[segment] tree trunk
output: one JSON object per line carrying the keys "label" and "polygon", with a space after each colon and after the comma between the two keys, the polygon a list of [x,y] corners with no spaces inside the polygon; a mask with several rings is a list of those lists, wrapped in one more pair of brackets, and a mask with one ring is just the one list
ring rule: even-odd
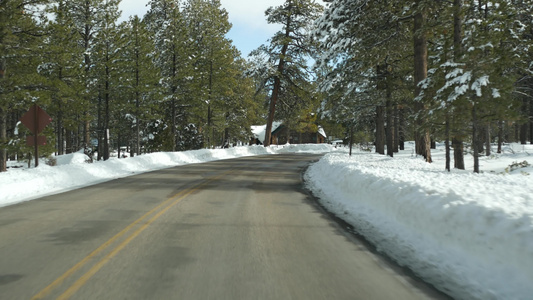
{"label": "tree trunk", "polygon": [[[105,71],[106,71],[105,90],[104,98],[105,102],[104,123],[104,160],[108,160],[110,157],[109,133],[110,115],[110,90],[109,92],[110,86],[109,82],[110,74],[109,68],[110,67],[106,66]],[[106,57],[107,63],[109,62],[109,57]]]}
{"label": "tree trunk", "polygon": [[479,154],[480,154],[484,151],[485,141],[485,130],[486,128],[480,124],[479,124],[476,131],[477,133],[477,139],[475,140],[478,153]]}
{"label": "tree trunk", "polygon": [[375,142],[376,152],[383,155],[385,154],[385,148],[384,150],[385,144],[385,128],[384,124],[385,120],[384,111],[384,107],[382,106],[377,106],[376,109],[376,133]]}
{"label": "tree trunk", "polygon": [[458,169],[463,170],[465,169],[464,156],[464,146],[463,141],[460,137],[456,136],[452,139],[452,144],[454,151],[454,168]]}
{"label": "tree trunk", "polygon": [[475,173],[479,173],[479,157],[478,144],[476,141],[478,140],[477,125],[477,113],[475,103],[472,109],[472,142],[472,147],[474,159],[474,171]]}
{"label": "tree trunk", "polygon": [[88,146],[90,142],[90,113],[87,111],[85,114],[86,117],[83,130],[83,147],[88,147]]}
{"label": "tree trunk", "polygon": [[215,145],[214,131],[213,126],[213,113],[211,103],[212,105],[212,96],[213,74],[213,63],[214,62],[210,61],[210,67],[208,83],[208,94],[207,127],[207,146],[210,148]]}
{"label": "tree trunk", "polygon": [[[532,101],[530,97],[529,102],[529,116],[528,120],[529,126],[529,138],[530,144],[533,144],[533,99]],[[531,92],[529,93],[533,95],[533,92]],[[531,85],[529,88],[533,88]],[[532,81],[531,79],[530,81]]]}
{"label": "tree trunk", "polygon": [[[61,98],[57,95],[55,95],[55,99],[57,103],[57,117],[56,124],[57,146],[57,154],[60,155],[64,154],[64,141],[63,130],[64,132],[63,125],[63,119],[62,102]],[[63,81],[62,71],[62,67],[60,67],[58,71],[58,80]]]}
{"label": "tree trunk", "polygon": [[487,124],[485,134],[485,154],[486,156],[490,156],[491,154],[491,135],[490,131],[491,129],[490,124]]}
{"label": "tree trunk", "polygon": [[61,105],[61,101],[57,101],[59,102],[59,109],[57,115],[57,120],[56,124],[57,128],[56,132],[57,136],[57,151],[58,155],[62,155],[65,153],[64,148],[64,138],[63,131],[64,133],[63,124],[63,115]]}
{"label": "tree trunk", "polygon": [[[176,152],[177,140],[177,135],[176,128],[177,124],[176,115],[177,111],[176,107],[176,103],[175,94],[177,90],[177,88],[174,83],[171,89],[172,96],[171,94],[171,121],[172,125],[171,130],[171,138],[172,144],[171,148],[172,152]],[[176,54],[173,54],[172,73],[172,78],[174,79],[177,75],[177,58]]]}
{"label": "tree trunk", "polygon": [[136,122],[135,131],[135,146],[133,151],[132,152],[132,158],[134,152],[138,155],[140,155],[140,117],[141,113],[140,108],[140,94],[139,90],[140,86],[140,77],[139,54],[140,53],[136,52],[136,68],[135,72],[136,82],[135,102],[136,108],[136,114],[135,118]]}
{"label": "tree trunk", "polygon": [[527,144],[528,131],[529,127],[529,119],[528,114],[529,116],[528,107],[529,109],[528,101],[525,97],[522,101],[522,115],[527,121],[524,122],[520,127],[520,143],[523,144]]}
{"label": "tree trunk", "polygon": [[[118,132],[117,137],[118,147],[117,158],[120,159],[121,157],[121,137],[120,132]],[[126,152],[125,150],[124,152]]]}
{"label": "tree trunk", "polygon": [[450,172],[451,166],[450,147],[450,123],[449,116],[448,112],[446,112],[445,121],[445,169],[449,172]]}
{"label": "tree trunk", "polygon": [[399,146],[400,150],[405,150],[405,122],[404,109],[402,106],[399,110],[399,129],[398,127],[399,135]]}
{"label": "tree trunk", "polygon": [[391,157],[395,156],[394,155],[393,138],[394,129],[393,122],[393,118],[392,113],[393,115],[392,100],[392,96],[388,80],[387,82],[386,101],[386,133],[387,155]]}
{"label": "tree trunk", "polygon": [[515,123],[514,126],[514,137],[513,142],[519,142],[520,140],[519,133],[520,129],[520,125],[517,123]]}
{"label": "tree trunk", "polygon": [[[426,15],[425,9],[421,8],[422,0],[416,0],[417,11],[414,17],[414,71],[415,97],[421,94],[421,89],[418,84],[427,78],[428,49],[427,48],[427,38],[425,29]],[[423,126],[426,122],[424,114],[425,108],[423,103],[418,100],[415,104],[416,113],[419,115],[417,119],[416,140],[416,144],[417,153],[423,155],[427,162],[432,162],[430,142],[430,134],[428,129],[423,128]]]}
{"label": "tree trunk", "polygon": [[453,14],[454,16],[454,58],[456,63],[460,61],[462,54],[462,12],[463,0],[454,0],[453,4],[454,10]]}
{"label": "tree trunk", "polygon": [[353,137],[354,135],[353,130],[353,126],[350,126],[350,130],[349,145],[349,156],[352,156],[353,142]]}
{"label": "tree trunk", "polygon": [[0,106],[0,172],[6,172],[7,170],[7,148],[6,150],[7,142],[7,123],[6,112],[4,108]]}
{"label": "tree trunk", "polygon": [[[266,147],[270,146],[271,142],[271,138],[272,124],[274,120],[276,105],[279,96],[281,85],[281,80],[280,76],[283,72],[285,67],[285,57],[287,53],[288,49],[288,42],[283,44],[281,51],[279,62],[277,68],[277,74],[274,78],[274,85],[270,101],[269,110],[265,135],[264,146]],[[285,34],[285,38],[288,39],[290,38],[291,30],[290,26],[291,24],[291,18],[287,18],[287,21]]]}
{"label": "tree trunk", "polygon": [[[291,143],[290,136],[291,136],[290,132],[291,130],[289,126],[290,125],[287,125],[286,128],[287,128],[286,131],[286,135],[287,143]],[[288,124],[288,122],[286,123]]]}
{"label": "tree trunk", "polygon": [[528,126],[529,128],[528,123],[525,123],[520,126],[520,143],[525,145],[526,143],[527,145],[527,138]]}
{"label": "tree trunk", "polygon": [[[454,10],[453,14],[454,16],[454,35],[453,40],[454,48],[454,61],[457,63],[461,62],[463,49],[462,40],[463,33],[462,32],[462,14],[463,0],[454,0],[453,4]],[[455,168],[464,170],[465,168],[463,149],[464,150],[463,139],[456,133],[452,139],[452,145],[454,149],[454,166]]]}
{"label": "tree trunk", "polygon": [[65,132],[66,148],[65,150],[66,154],[69,154],[73,152],[72,148],[73,148],[72,138],[73,132],[70,130],[66,129]]}
{"label": "tree trunk", "polygon": [[400,125],[399,116],[399,112],[398,105],[394,105],[394,111],[393,109],[394,115],[394,134],[393,149],[395,153],[398,153],[399,151],[399,135],[400,137],[399,130]]}
{"label": "tree trunk", "polygon": [[498,121],[498,146],[497,153],[500,154],[502,153],[503,135],[503,121]]}
{"label": "tree trunk", "polygon": [[97,161],[101,160],[103,156],[103,129],[104,131],[102,112],[102,98],[100,94],[98,95],[97,110],[97,138],[98,142],[97,151]]}
{"label": "tree trunk", "polygon": [[[6,115],[7,113],[5,109],[0,105],[0,172],[7,172],[7,148],[6,150],[7,142],[7,119]],[[6,67],[5,66],[5,61],[0,58],[0,80],[3,80],[5,72]]]}

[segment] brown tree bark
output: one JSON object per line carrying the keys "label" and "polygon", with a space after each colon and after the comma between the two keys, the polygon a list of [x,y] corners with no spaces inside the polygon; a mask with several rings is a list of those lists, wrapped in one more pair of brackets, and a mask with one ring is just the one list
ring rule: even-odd
{"label": "brown tree bark", "polygon": [[498,145],[497,152],[498,154],[502,153],[503,135],[503,121],[498,121]]}
{"label": "brown tree bark", "polygon": [[386,136],[387,152],[387,156],[393,157],[394,155],[394,145],[393,147],[394,140],[393,133],[394,135],[393,113],[391,94],[390,89],[387,82],[387,89],[386,112]]}
{"label": "brown tree bark", "polygon": [[[6,147],[7,141],[7,113],[5,109],[0,105],[0,172],[7,172],[7,151]],[[5,69],[5,62],[0,58],[0,80],[4,79]]]}
{"label": "brown tree bark", "polygon": [[445,123],[445,171],[446,169],[449,173],[451,169],[450,144],[450,118],[448,112],[446,112]]}
{"label": "brown tree bark", "polygon": [[385,120],[384,111],[384,107],[382,106],[377,106],[376,109],[376,131],[375,142],[376,152],[383,155],[385,154],[385,128],[384,124]]}
{"label": "brown tree bark", "polygon": [[399,112],[398,105],[394,105],[393,113],[394,115],[394,131],[393,150],[396,153],[400,152],[399,151],[399,139],[400,135],[399,130],[400,123],[399,116]]}
{"label": "brown tree bark", "polygon": [[[277,69],[277,74],[274,79],[274,86],[271,97],[269,108],[269,112],[266,129],[265,135],[265,139],[263,142],[264,146],[266,147],[270,146],[271,142],[271,138],[272,124],[274,120],[275,112],[276,108],[276,104],[278,100],[281,87],[281,80],[280,75],[283,72],[285,64],[285,60],[284,58],[286,54],[288,49],[288,45],[286,43],[282,48],[280,58]],[[289,25],[287,23],[286,37],[288,38],[290,36]]]}
{"label": "brown tree bark", "polygon": [[[421,94],[421,88],[419,87],[419,83],[427,78],[428,49],[427,48],[427,35],[425,27],[426,17],[426,13],[421,6],[422,0],[417,0],[416,5],[418,10],[414,17],[414,71],[415,97]],[[425,118],[424,114],[425,108],[423,103],[417,101],[415,104],[415,111],[420,115],[417,119],[416,137],[415,138],[417,153],[424,156],[427,162],[432,162],[430,142],[430,134],[428,129],[424,129]]]}
{"label": "brown tree bark", "polygon": [[405,117],[404,108],[400,106],[398,115],[399,121],[398,131],[399,135],[399,146],[400,150],[405,150]]}
{"label": "brown tree bark", "polygon": [[[277,69],[277,73],[274,78],[274,85],[270,101],[269,110],[265,135],[265,139],[263,142],[264,146],[266,147],[270,146],[271,142],[271,138],[272,124],[274,120],[276,105],[278,100],[281,87],[281,80],[280,76],[283,74],[286,62],[285,59],[288,49],[288,42],[284,42],[282,47],[278,64]],[[291,31],[291,17],[287,18],[287,22],[284,35],[286,39],[290,39]],[[290,1],[288,5],[293,5]]]}
{"label": "brown tree bark", "polygon": [[491,154],[491,128],[490,124],[488,124],[486,125],[485,136],[485,154],[486,156],[490,156]]}
{"label": "brown tree bark", "polygon": [[[533,144],[533,99],[532,101],[530,96],[529,101],[529,116],[528,120],[529,126],[529,138],[530,144]],[[533,80],[529,80],[530,84],[530,89],[533,88],[533,84],[532,82]],[[533,97],[533,92],[530,91],[530,95],[532,95]]]}
{"label": "brown tree bark", "polygon": [[[529,126],[529,122],[528,121],[523,123],[520,126],[520,137],[519,137],[521,145],[522,144],[527,144],[527,139]],[[528,114],[528,101],[524,98],[522,102],[522,116],[523,116],[527,118]]]}
{"label": "brown tree bark", "polygon": [[[109,142],[110,138],[109,134],[110,134],[110,95],[110,82],[109,84],[110,76],[110,71],[108,66],[106,65],[105,70],[106,77],[105,82],[104,105],[105,105],[104,109],[104,152],[103,159],[107,161],[110,157],[110,147]],[[110,62],[109,61],[109,57],[106,53],[106,64]],[[120,143],[119,146],[120,149]]]}
{"label": "brown tree bark", "polygon": [[474,170],[475,174],[480,172],[479,167],[479,158],[478,143],[476,142],[478,138],[478,129],[477,110],[475,104],[472,108],[472,147],[474,159]]}
{"label": "brown tree bark", "polygon": [[[454,34],[453,38],[454,50],[454,59],[457,64],[460,61],[462,56],[462,19],[462,14],[463,0],[454,0],[453,4],[454,10]],[[465,169],[463,150],[464,146],[462,137],[456,133],[452,138],[452,143],[454,151],[454,164],[455,168],[461,169]]]}
{"label": "brown tree bark", "polygon": [[6,150],[7,142],[7,123],[6,112],[4,108],[0,106],[0,172],[6,172],[7,170],[7,148]]}

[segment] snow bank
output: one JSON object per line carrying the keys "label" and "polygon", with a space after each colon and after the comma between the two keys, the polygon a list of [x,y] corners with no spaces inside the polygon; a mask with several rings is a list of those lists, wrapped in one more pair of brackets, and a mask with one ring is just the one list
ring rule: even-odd
{"label": "snow bank", "polygon": [[57,165],[53,167],[46,165],[43,161],[38,168],[27,169],[23,168],[10,168],[6,173],[0,173],[0,207],[41,197],[46,195],[65,191],[118,178],[169,167],[186,164],[207,162],[217,160],[247,156],[294,152],[329,152],[332,148],[331,146],[317,145],[305,145],[297,146],[286,145],[267,148],[261,146],[239,147],[210,150],[206,149],[181,152],[162,152],[143,155],[125,159],[111,158],[110,160],[91,163],[86,163],[87,157],[83,151],[66,155],[56,156]]}
{"label": "snow bank", "polygon": [[165,152],[155,153],[124,159],[111,158],[107,161],[95,162],[91,164],[85,162],[87,157],[81,152],[66,155],[56,156],[57,166],[51,167],[41,162],[38,168],[26,169],[11,169],[7,172],[0,174],[0,207],[40,197],[49,194],[60,192],[109,180],[149,171],[185,164],[206,162],[215,160],[254,155],[273,154],[273,150],[259,146],[260,147],[237,147],[228,149],[210,150],[201,150],[181,152]]}
{"label": "snow bank", "polygon": [[[393,158],[367,153],[359,153],[351,157],[346,154],[331,153],[309,168],[306,177],[309,187],[322,201],[327,208],[349,222],[370,241],[402,265],[408,266],[426,280],[457,299],[531,299],[533,292],[533,188],[533,178],[522,171],[510,171],[511,176],[494,173],[475,174],[467,171],[444,172],[442,163],[427,164],[423,160],[406,155]],[[490,165],[490,160],[497,161],[498,157],[484,159],[483,165]]]}
{"label": "snow bank", "polygon": [[[506,145],[503,153],[481,158],[480,164],[485,173],[473,175],[471,156],[466,157],[468,171],[454,170],[450,173],[444,171],[444,150],[441,144],[433,153],[434,164],[428,164],[413,155],[413,143],[407,143],[408,149],[391,158],[366,152],[357,152],[350,158],[346,153],[332,152],[309,168],[305,176],[308,187],[318,196],[327,208],[350,223],[380,250],[417,273],[426,280],[457,299],[530,299],[533,294],[533,185],[533,168],[528,162],[533,145]],[[297,152],[318,153],[331,152],[335,149],[330,145],[287,145],[265,148],[261,146],[239,147],[227,149],[148,154],[126,159],[111,159],[105,162],[85,163],[85,155],[78,153],[56,157],[58,166],[51,167],[44,164],[32,169],[10,169],[5,173],[0,173],[0,206],[7,205],[100,182],[153,170],[191,163],[197,163],[243,156]],[[348,151],[342,147],[335,151]]]}
{"label": "snow bank", "polygon": [[285,144],[287,145],[280,146],[277,149],[276,146],[272,146],[274,150],[278,153],[326,153],[334,150],[333,146],[329,144],[305,144],[297,145]]}

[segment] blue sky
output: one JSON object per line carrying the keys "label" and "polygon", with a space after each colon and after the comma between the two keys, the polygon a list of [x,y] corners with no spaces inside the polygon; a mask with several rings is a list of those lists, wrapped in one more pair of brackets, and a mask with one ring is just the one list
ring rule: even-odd
{"label": "blue sky", "polygon": [[[234,25],[228,34],[228,38],[232,40],[234,45],[241,51],[243,57],[246,57],[250,52],[266,42],[282,26],[267,24],[265,17],[264,12],[268,7],[281,5],[286,0],[221,0],[222,6],[228,11],[230,22]],[[148,0],[122,0],[120,7],[122,14],[121,20],[126,20],[130,16],[135,14],[142,16],[146,13]]]}

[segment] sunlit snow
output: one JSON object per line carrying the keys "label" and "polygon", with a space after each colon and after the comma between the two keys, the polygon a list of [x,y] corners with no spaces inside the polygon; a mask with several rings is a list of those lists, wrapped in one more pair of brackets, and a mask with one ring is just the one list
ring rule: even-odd
{"label": "sunlit snow", "polygon": [[355,149],[352,157],[347,156],[347,148],[335,148],[330,145],[289,145],[266,147],[259,146],[167,153],[156,153],[123,159],[114,158],[105,162],[86,163],[85,154],[77,153],[57,157],[57,166],[51,167],[43,163],[37,168],[13,168],[24,164],[10,161],[8,172],[0,173],[0,207],[105,181],[153,170],[191,163],[197,163],[244,156],[297,152],[330,153],[309,168],[305,176],[306,185],[320,200],[325,207],[354,226],[356,230],[383,252],[441,290],[458,299],[531,299],[533,292],[533,174],[530,155],[533,151],[533,145],[506,144],[503,153],[480,157],[481,174],[472,173],[472,156],[466,155],[467,170],[444,171],[444,149],[441,144],[432,152],[434,163],[429,164],[413,154],[413,143],[408,143],[407,148],[392,158]]}
{"label": "sunlit snow", "polygon": [[350,223],[380,250],[402,265],[407,266],[424,279],[457,299],[531,299],[533,292],[533,205],[533,169],[528,162],[533,151],[533,145],[506,145],[503,153],[481,158],[482,175],[472,173],[473,160],[469,154],[465,159],[470,171],[453,170],[449,173],[444,170],[444,150],[442,146],[433,151],[434,164],[425,163],[420,157],[413,156],[413,145],[409,144],[409,149],[392,158],[358,151],[351,157],[344,153],[331,153],[310,168],[306,176],[309,188],[321,198],[325,207]]}

